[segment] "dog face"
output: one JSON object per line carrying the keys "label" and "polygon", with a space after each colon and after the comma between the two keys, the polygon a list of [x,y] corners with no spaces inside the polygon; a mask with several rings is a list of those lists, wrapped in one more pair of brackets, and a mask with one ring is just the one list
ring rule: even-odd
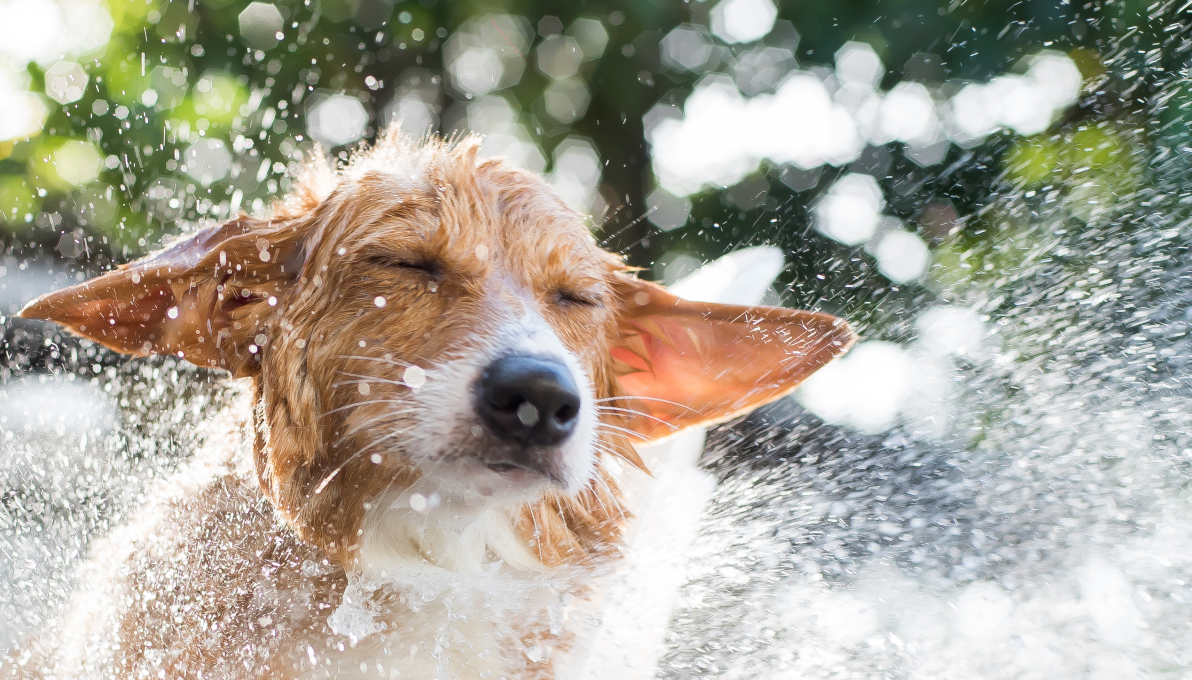
{"label": "dog face", "polygon": [[[393,480],[406,468],[444,502],[472,504],[529,500],[549,486],[568,494],[578,493],[592,478],[599,425],[597,399],[611,396],[606,357],[616,320],[616,298],[610,283],[620,264],[597,247],[580,220],[531,176],[492,162],[478,167],[448,168],[450,192],[426,184],[405,187],[388,173],[365,172],[326,203],[335,206],[334,233],[312,243],[301,275],[279,315],[284,330],[261,357],[269,373],[285,377],[304,370],[319,397],[324,443],[337,466],[364,466],[374,478]],[[280,357],[306,355],[306,366],[282,367]],[[445,168],[419,168],[428,179]]]}
{"label": "dog face", "polygon": [[319,158],[294,193],[267,218],[242,217],[198,233],[155,256],[31,303],[21,315],[54,320],[115,350],[134,354],[165,353],[255,379],[260,427],[256,464],[264,492],[298,532],[347,562],[368,525],[386,522],[391,509],[424,514],[440,507],[464,523],[493,506],[510,510],[515,532],[536,546],[544,563],[588,556],[615,538],[622,514],[606,461],[618,457],[640,466],[631,444],[734,416],[790,392],[803,378],[847,349],[854,339],[847,325],[827,315],[780,309],[690,303],[629,275],[619,258],[599,249],[580,216],[565,206],[541,178],[498,161],[477,161],[477,142],[415,144],[393,134],[335,171]]}

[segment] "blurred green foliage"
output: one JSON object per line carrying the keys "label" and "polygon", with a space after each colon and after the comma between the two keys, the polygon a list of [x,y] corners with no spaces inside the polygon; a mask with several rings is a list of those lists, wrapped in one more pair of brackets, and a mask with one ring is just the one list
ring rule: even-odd
{"label": "blurred green foliage", "polygon": [[[153,244],[161,234],[177,230],[176,220],[221,216],[217,207],[239,189],[245,208],[272,195],[285,180],[271,169],[259,184],[254,177],[261,158],[271,158],[287,166],[303,146],[294,140],[304,132],[303,101],[314,90],[357,92],[376,116],[390,97],[402,71],[415,65],[440,70],[442,39],[470,17],[496,12],[524,15],[533,27],[552,14],[565,26],[581,15],[602,19],[613,39],[590,79],[594,99],[584,119],[570,127],[595,139],[607,163],[607,194],[628,203],[627,216],[641,213],[641,195],[648,190],[648,154],[641,137],[640,116],[670,89],[688,87],[694,76],[669,73],[658,64],[656,39],[683,20],[705,21],[712,3],[617,2],[389,2],[385,0],[333,0],[278,3],[285,20],[282,38],[268,50],[255,50],[243,40],[237,18],[249,3],[242,0],[109,0],[115,27],[105,50],[83,65],[92,79],[81,100],[53,109],[43,134],[0,149],[6,204],[33,205],[12,178],[22,179],[35,190],[47,210],[68,213],[69,192],[98,170],[97,182],[117,189],[114,222],[86,226],[116,258],[128,258]],[[802,36],[799,54],[810,62],[831,63],[831,54],[844,40],[858,37],[876,44],[891,67],[888,80],[900,78],[898,66],[919,51],[936,52],[954,75],[978,78],[1000,69],[1015,53],[1068,30],[1061,22],[1054,30],[1043,26],[1063,7],[1036,3],[961,3],[951,10],[937,3],[903,0],[896,9],[874,1],[786,3],[781,12]],[[177,167],[193,132],[220,137],[239,150],[237,163],[254,165],[246,180],[242,170],[206,187],[194,185]],[[160,210],[145,195],[161,177],[185,183],[187,192],[181,208]],[[3,218],[8,239],[55,241],[57,235],[28,228],[23,213]],[[529,111],[547,81],[530,67],[512,91]],[[1007,44],[998,35],[1018,20],[1018,39]],[[32,64],[33,90],[42,90],[44,73]],[[540,141],[548,152],[560,135],[545,131]],[[83,142],[89,140],[104,163],[98,169]],[[54,233],[70,226],[67,221],[54,225]],[[150,88],[157,93],[153,102],[144,97]]]}
{"label": "blurred green foliage", "polygon": [[[93,268],[136,257],[188,222],[223,218],[233,211],[258,209],[287,187],[295,163],[309,148],[307,105],[317,94],[347,92],[359,98],[371,116],[365,139],[375,136],[406,72],[415,67],[442,74],[444,41],[468,19],[493,13],[521,14],[541,34],[585,16],[599,20],[611,36],[603,57],[584,68],[592,99],[583,117],[567,125],[545,124],[535,108],[549,80],[529,62],[519,82],[510,89],[545,156],[569,133],[592,138],[604,163],[600,194],[610,210],[602,225],[605,246],[625,253],[634,264],[649,267],[665,253],[688,253],[703,259],[749,243],[778,242],[793,262],[784,279],[797,302],[839,298],[836,307],[872,308],[898,298],[900,287],[888,284],[856,250],[825,240],[809,229],[810,209],[821,189],[856,166],[825,169],[811,187],[796,191],[764,175],[771,188],[764,205],[741,208],[722,192],[698,195],[687,227],[663,234],[640,218],[646,210],[645,196],[653,187],[641,116],[659,101],[680,104],[700,74],[669,71],[660,61],[658,41],[683,21],[706,25],[713,2],[488,0],[292,0],[275,4],[284,20],[279,34],[255,46],[241,34],[240,16],[250,4],[245,0],[107,0],[115,26],[106,48],[81,63],[90,78],[81,98],[66,105],[53,104],[42,134],[0,145],[0,238],[11,252],[53,252],[63,233],[80,231],[91,245],[80,263]],[[973,272],[957,256],[995,232],[981,208],[1002,180],[1042,194],[1058,190],[1104,202],[1138,184],[1142,169],[1133,150],[1145,137],[1124,131],[1119,121],[1150,104],[1149,95],[1123,98],[1127,85],[1108,83],[1100,52],[1108,39],[1135,31],[1138,41],[1159,40],[1162,31],[1134,6],[1069,3],[1056,0],[972,2],[825,0],[780,3],[780,20],[791,23],[801,67],[831,66],[835,51],[848,39],[871,43],[886,62],[885,88],[905,79],[987,80],[1043,46],[1068,52],[1083,70],[1090,98],[1059,124],[1060,132],[1020,140],[1002,132],[974,149],[952,148],[942,163],[926,168],[907,161],[897,143],[882,151],[889,158],[879,176],[891,213],[917,231],[937,252],[932,283],[955,285]],[[202,138],[220,140],[232,159],[227,173],[207,183],[185,173],[187,150]],[[1168,127],[1187,126],[1191,96],[1182,84],[1162,92],[1163,119]],[[443,115],[465,97],[444,86],[438,102]],[[31,63],[32,91],[45,91],[45,71]]]}

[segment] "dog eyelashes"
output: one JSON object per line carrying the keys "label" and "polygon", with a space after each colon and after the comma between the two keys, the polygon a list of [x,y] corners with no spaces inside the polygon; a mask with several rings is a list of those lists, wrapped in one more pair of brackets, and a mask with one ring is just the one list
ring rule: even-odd
{"label": "dog eyelashes", "polygon": [[420,273],[436,279],[440,277],[442,268],[438,262],[432,259],[427,258],[409,257],[411,258],[388,255],[376,255],[368,258],[366,262],[371,265],[392,269],[397,269]]}
{"label": "dog eyelashes", "polygon": [[599,302],[574,291],[564,289],[556,290],[554,295],[557,304],[565,306],[575,306],[594,307],[601,306]]}

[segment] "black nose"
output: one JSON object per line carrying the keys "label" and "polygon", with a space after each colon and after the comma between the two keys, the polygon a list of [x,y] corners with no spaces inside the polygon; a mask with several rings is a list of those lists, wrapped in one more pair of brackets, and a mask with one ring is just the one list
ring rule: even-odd
{"label": "black nose", "polygon": [[528,356],[509,356],[493,362],[484,372],[479,383],[478,411],[491,432],[501,439],[525,445],[557,445],[566,439],[575,429],[579,413],[580,397],[570,370],[558,360]]}

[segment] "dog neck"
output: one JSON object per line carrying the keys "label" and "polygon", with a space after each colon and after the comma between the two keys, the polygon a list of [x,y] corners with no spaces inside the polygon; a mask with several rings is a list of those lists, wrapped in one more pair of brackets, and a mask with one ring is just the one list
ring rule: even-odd
{"label": "dog neck", "polygon": [[473,502],[459,498],[440,498],[438,494],[416,483],[410,487],[382,497],[366,511],[354,562],[357,571],[369,578],[395,579],[403,573],[442,570],[449,572],[477,574],[501,571],[513,574],[542,573],[542,563],[529,549],[517,530],[518,510],[504,505]]}

